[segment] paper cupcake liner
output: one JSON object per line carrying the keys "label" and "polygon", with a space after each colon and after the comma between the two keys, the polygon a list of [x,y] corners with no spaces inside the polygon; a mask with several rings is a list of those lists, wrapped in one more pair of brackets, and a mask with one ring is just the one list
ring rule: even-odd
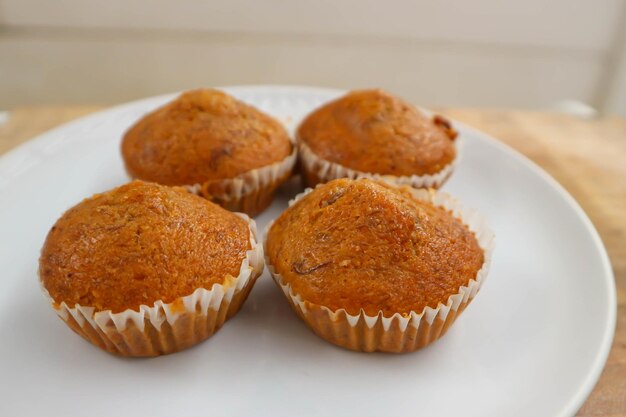
{"label": "paper cupcake liner", "polygon": [[[460,220],[474,233],[479,245],[484,252],[484,261],[475,278],[469,281],[467,285],[461,287],[457,293],[450,296],[445,304],[440,302],[436,308],[426,307],[422,312],[412,311],[406,315],[397,313],[389,317],[385,317],[382,311],[373,316],[366,314],[362,309],[358,315],[349,314],[345,309],[333,310],[327,307],[304,300],[300,295],[294,292],[292,288],[274,268],[266,254],[266,264],[274,280],[284,293],[289,303],[296,313],[317,335],[330,342],[351,350],[368,352],[379,351],[397,353],[414,351],[428,345],[444,335],[455,320],[474,298],[486,279],[490,266],[494,244],[494,236],[483,217],[475,210],[463,209],[458,201],[445,193],[437,193],[432,190],[407,188],[415,198],[443,207]],[[307,189],[304,193],[298,195],[290,202],[291,206],[313,190]],[[272,224],[270,223],[265,231],[264,245],[267,241],[267,236]]]}
{"label": "paper cupcake liner", "polygon": [[214,284],[211,289],[199,288],[189,295],[180,297],[169,303],[158,300],[152,306],[141,305],[138,311],[128,309],[119,313],[113,313],[109,310],[97,311],[93,307],[76,304],[72,308],[64,302],[56,304],[42,284],[43,290],[57,314],[71,329],[93,344],[111,353],[123,356],[154,356],[176,352],[192,346],[211,336],[223,325],[225,321],[236,313],[246,299],[256,280],[261,274],[264,266],[263,247],[257,240],[256,224],[244,214],[236,213],[249,222],[251,248],[242,262],[238,277],[226,276],[223,284]]}
{"label": "paper cupcake liner", "polygon": [[246,172],[234,178],[210,181],[201,184],[187,185],[187,189],[194,193],[210,200],[231,211],[240,212],[253,216],[263,211],[271,202],[277,188],[290,177],[297,159],[297,149],[295,145],[292,153],[282,160],[273,164]]}
{"label": "paper cupcake liner", "polygon": [[316,155],[302,140],[298,140],[298,148],[302,174],[307,185],[313,187],[320,183],[325,183],[337,178],[347,178],[354,179],[367,178],[386,182],[393,185],[399,186],[403,185],[410,186],[414,188],[440,188],[449,177],[458,163],[459,157],[460,147],[455,145],[457,152],[455,159],[436,174],[426,175],[399,176],[370,173],[354,170],[337,163],[326,160]]}

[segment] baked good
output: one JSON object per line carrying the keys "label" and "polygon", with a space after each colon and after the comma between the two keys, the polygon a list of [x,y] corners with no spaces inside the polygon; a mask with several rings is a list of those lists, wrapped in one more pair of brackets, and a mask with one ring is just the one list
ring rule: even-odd
{"label": "baked good", "polygon": [[246,216],[232,213],[181,188],[175,188],[139,181],[135,181],[84,200],[64,213],[51,229],[42,248],[39,264],[39,274],[42,285],[58,315],[77,333],[94,344],[112,353],[128,356],[153,356],[175,352],[193,345],[212,335],[226,320],[237,312],[263,269],[262,250],[256,241],[254,222]]}
{"label": "baked good", "polygon": [[269,228],[265,244],[266,261],[274,277],[298,315],[321,337],[333,343],[353,350],[397,352],[412,351],[427,345],[441,336],[474,297],[487,273],[493,237],[479,215],[460,210],[458,204],[448,196],[429,190],[398,187],[367,179],[339,179],[331,181],[297,197],[294,202]]}
{"label": "baked good", "polygon": [[418,188],[426,187],[439,188],[451,174],[457,155],[455,144],[456,132],[449,121],[440,116],[429,117],[412,105],[380,89],[351,92],[316,109],[303,120],[297,131],[297,139],[304,179],[309,186],[341,177],[379,179],[398,185],[408,185]]}
{"label": "baked good", "polygon": [[252,216],[260,212],[270,204],[276,188],[290,176],[296,159],[296,152],[285,129],[277,120],[221,91],[210,89],[200,89],[186,92],[164,106],[144,116],[124,134],[121,149],[126,168],[131,177],[173,186],[186,186],[198,194],[232,211],[242,211]]}

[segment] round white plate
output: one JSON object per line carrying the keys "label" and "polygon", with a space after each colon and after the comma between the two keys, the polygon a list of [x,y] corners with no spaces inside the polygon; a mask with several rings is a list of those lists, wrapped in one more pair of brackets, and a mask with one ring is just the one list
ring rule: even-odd
{"label": "round white plate", "polygon": [[[485,214],[497,236],[492,271],[480,294],[444,338],[419,352],[401,355],[352,353],[322,341],[297,319],[266,273],[258,282],[242,311],[211,339],[187,351],[153,359],[121,359],[101,351],[72,333],[55,315],[41,293],[36,275],[39,250],[50,227],[63,211],[93,193],[104,191],[127,181],[119,151],[120,136],[137,118],[174,97],[169,95],[139,101],[94,114],[51,131],[0,157],[0,384],[2,416],[209,416],[414,416],[573,416],[593,387],[606,361],[615,326],[616,299],[611,267],[599,236],[581,208],[552,178],[524,157],[481,133],[459,125],[463,146],[462,163],[443,189]],[[305,113],[342,92],[298,87],[240,87],[224,89],[284,121],[291,129]],[[298,190],[293,182],[257,220],[260,230],[286,207],[287,200]]]}

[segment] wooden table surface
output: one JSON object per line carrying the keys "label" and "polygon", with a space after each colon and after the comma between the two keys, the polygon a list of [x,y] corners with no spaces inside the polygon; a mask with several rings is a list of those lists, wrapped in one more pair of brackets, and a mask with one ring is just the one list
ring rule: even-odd
{"label": "wooden table surface", "polygon": [[[463,109],[440,109],[442,113],[492,135],[529,157],[559,181],[583,207],[597,228],[607,248],[615,274],[619,307],[616,333],[612,349],[603,373],[596,387],[579,412],[578,416],[626,417],[626,120],[615,117],[591,119],[584,119],[562,114],[520,111]],[[103,108],[98,106],[81,106],[77,107],[40,107],[18,108],[11,111],[9,120],[0,126],[0,154],[42,132],[60,124]]]}

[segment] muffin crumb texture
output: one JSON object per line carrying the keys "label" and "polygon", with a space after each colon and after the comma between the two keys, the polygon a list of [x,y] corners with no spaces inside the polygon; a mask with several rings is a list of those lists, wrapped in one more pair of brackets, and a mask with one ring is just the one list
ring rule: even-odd
{"label": "muffin crumb texture", "polygon": [[176,99],[144,117],[131,127],[122,140],[122,153],[127,170],[132,177],[167,185],[192,185],[214,180],[231,179],[248,171],[270,165],[288,157],[292,151],[292,145],[286,130],[277,120],[221,91],[209,89],[187,91]]}
{"label": "muffin crumb texture", "polygon": [[50,230],[41,253],[39,273],[44,286],[57,305],[64,301],[70,308],[77,304],[94,307],[97,311],[110,310],[115,313],[129,309],[138,310],[140,305],[152,305],[159,300],[168,303],[190,294],[198,288],[211,289],[213,284],[222,284],[229,276],[238,277],[242,262],[251,246],[249,226],[245,220],[181,188],[172,188],[139,181],[135,181],[110,191],[91,197],[65,212]]}
{"label": "muffin crumb texture", "polygon": [[459,288],[475,278],[483,263],[484,255],[473,233],[461,222],[444,209],[416,199],[407,190],[396,188],[376,181],[339,179],[318,187],[284,212],[271,227],[267,242],[267,254],[273,267],[303,300],[335,310],[343,308],[350,314],[358,314],[362,308],[366,314],[373,316],[382,311],[387,318],[395,313],[407,314],[413,311],[420,313],[427,306],[435,308],[440,302],[445,304],[449,296],[458,292]]}
{"label": "muffin crumb texture", "polygon": [[418,110],[412,105],[381,90],[376,89],[352,92],[315,110],[302,123],[298,129],[298,140],[304,142],[319,158],[362,172],[397,176],[430,175],[438,173],[446,166],[452,163],[456,156],[454,141],[457,135],[450,122],[441,116],[429,117]]}

